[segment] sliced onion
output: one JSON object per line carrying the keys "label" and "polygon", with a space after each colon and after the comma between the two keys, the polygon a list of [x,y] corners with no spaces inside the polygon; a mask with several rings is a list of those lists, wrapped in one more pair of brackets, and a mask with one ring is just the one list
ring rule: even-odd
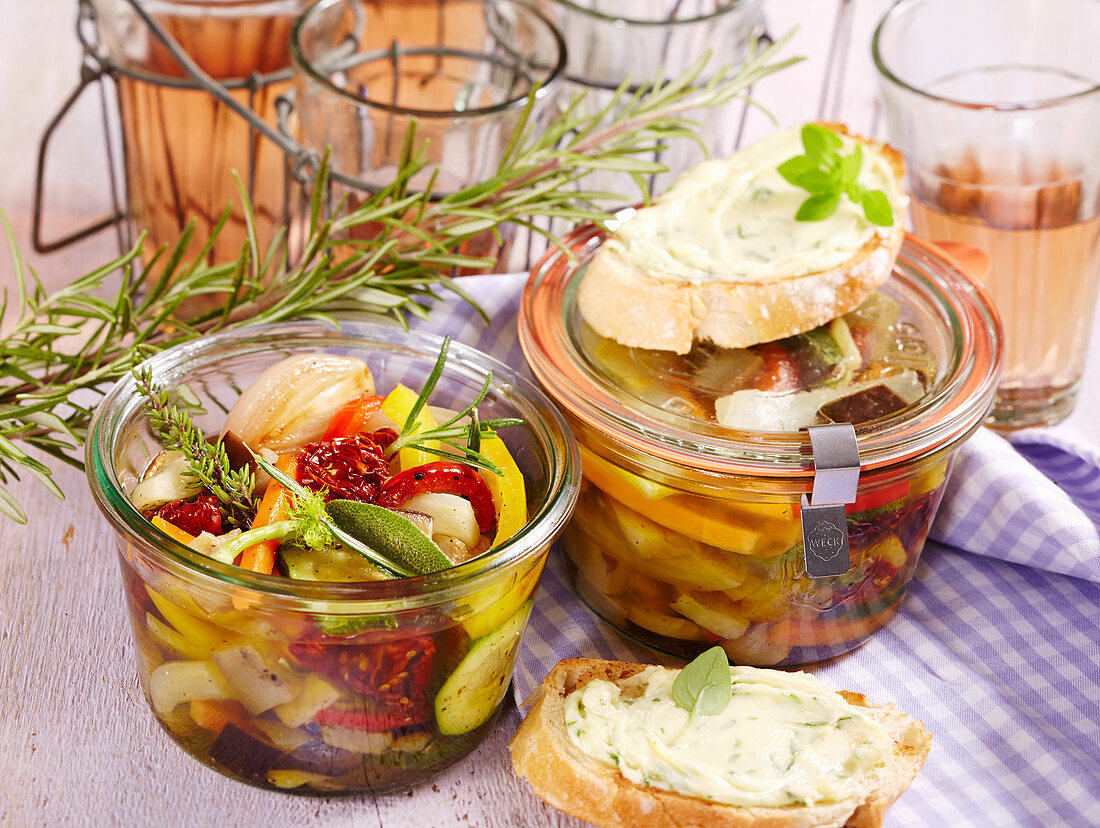
{"label": "sliced onion", "polygon": [[432,539],[444,554],[452,563],[457,564],[464,562],[472,557],[470,547],[456,538],[442,535],[435,535]]}
{"label": "sliced onion", "polygon": [[434,521],[431,516],[418,511],[394,510],[394,511],[407,519],[422,532],[429,537],[432,537]]}
{"label": "sliced onion", "polygon": [[473,506],[466,499],[456,495],[445,493],[427,493],[413,496],[403,504],[405,509],[425,514],[431,517],[433,521],[432,534],[453,537],[470,547],[476,546],[481,537]]}
{"label": "sliced onion", "polygon": [[130,496],[131,502],[140,511],[154,509],[167,503],[192,497],[201,492],[201,484],[190,474],[188,461],[183,453],[178,451],[163,451],[155,458],[147,474],[136,486]]}
{"label": "sliced onion", "polygon": [[280,452],[298,449],[310,442],[321,438],[333,414],[341,406],[356,397],[374,392],[374,383],[368,366],[357,358],[326,354],[304,354],[289,357],[270,367],[249,385],[230,411],[223,426],[222,434],[231,431],[253,449],[267,448]]}

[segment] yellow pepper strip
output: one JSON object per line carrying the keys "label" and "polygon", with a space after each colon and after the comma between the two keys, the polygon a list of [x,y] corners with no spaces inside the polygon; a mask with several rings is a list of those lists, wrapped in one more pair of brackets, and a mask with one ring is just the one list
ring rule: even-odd
{"label": "yellow pepper strip", "polygon": [[[402,429],[418,397],[416,393],[402,384],[398,384],[383,401],[382,412],[395,423],[398,429]],[[398,450],[398,471],[402,471],[434,461],[440,458],[420,449],[408,447]],[[411,431],[416,433],[435,428],[436,424],[434,417],[425,405],[421,410],[418,416],[419,425]]]}
{"label": "yellow pepper strip", "polygon": [[736,503],[676,493],[649,499],[633,481],[642,479],[581,448],[583,477],[610,497],[654,522],[694,540],[733,553],[758,557],[771,557],[784,551],[799,540],[800,525],[790,504]]}
{"label": "yellow pepper strip", "polygon": [[151,522],[155,527],[173,539],[183,545],[189,545],[195,538],[190,534],[172,524],[158,516],[153,516]]}
{"label": "yellow pepper strip", "polygon": [[231,631],[197,617],[168,599],[147,585],[146,590],[161,616],[193,646],[196,652],[203,653],[206,658],[215,651],[241,641],[241,636]]}
{"label": "yellow pepper strip", "polygon": [[499,436],[493,435],[482,439],[480,452],[501,471],[501,475],[485,471],[479,471],[491,494],[497,514],[497,527],[492,546],[498,546],[512,537],[526,524],[528,517],[524,477],[505,444]]}
{"label": "yellow pepper strip", "polygon": [[529,571],[516,579],[514,583],[508,585],[496,584],[469,597],[470,603],[478,610],[463,620],[463,627],[471,639],[478,639],[498,629],[520,609],[536,590],[546,559],[545,554]]}

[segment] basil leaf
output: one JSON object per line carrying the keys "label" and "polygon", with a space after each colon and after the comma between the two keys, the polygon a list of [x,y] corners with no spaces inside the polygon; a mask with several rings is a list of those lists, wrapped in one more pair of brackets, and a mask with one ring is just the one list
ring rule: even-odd
{"label": "basil leaf", "polygon": [[732,682],[727,655],[721,647],[715,646],[703,653],[682,669],[674,681],[672,688],[673,701],[680,707],[695,716],[700,715],[716,715],[724,710],[732,698]]}
{"label": "basil leaf", "polygon": [[831,154],[835,154],[835,150],[842,146],[842,141],[836,133],[819,125],[813,123],[804,125],[801,131],[801,138],[806,154],[814,158],[824,158]]}
{"label": "basil leaf", "polygon": [[806,188],[803,183],[804,176],[818,170],[818,162],[806,155],[792,157],[778,166],[777,171],[789,183],[797,187]]}
{"label": "basil leaf", "polygon": [[797,221],[818,221],[829,217],[835,212],[839,199],[840,193],[835,191],[810,196],[799,208],[795,217]]}
{"label": "basil leaf", "polygon": [[873,223],[880,226],[893,226],[893,216],[889,201],[882,191],[876,190],[874,191],[865,191],[862,195],[862,205],[866,218]]}
{"label": "basil leaf", "polygon": [[819,221],[834,214],[841,194],[846,194],[853,203],[861,205],[867,221],[882,226],[892,226],[893,217],[888,198],[881,190],[869,191],[856,181],[863,162],[863,146],[857,142],[852,153],[842,157],[838,151],[843,145],[842,139],[835,132],[815,124],[807,124],[802,128],[801,139],[806,154],[792,157],[778,166],[777,171],[787,182],[812,194],[800,207],[796,215],[796,221]]}
{"label": "basil leaf", "polygon": [[796,185],[812,193],[827,193],[836,189],[836,183],[833,176],[829,173],[821,170],[813,170],[806,173],[802,178],[801,184]]}
{"label": "basil leaf", "polygon": [[840,159],[840,176],[841,180],[845,185],[854,183],[855,182],[862,164],[862,152],[861,145],[857,143],[853,153]]}

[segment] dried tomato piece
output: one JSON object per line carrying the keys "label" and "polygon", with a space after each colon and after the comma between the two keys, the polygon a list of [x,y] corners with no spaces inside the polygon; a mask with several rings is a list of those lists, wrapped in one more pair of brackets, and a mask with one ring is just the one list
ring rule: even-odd
{"label": "dried tomato piece", "polygon": [[389,428],[370,434],[361,433],[308,444],[298,456],[298,481],[305,487],[315,491],[328,490],[328,499],[345,499],[363,502],[374,502],[384,481],[389,477],[389,464],[385,456],[383,443],[393,442],[388,435]]}
{"label": "dried tomato piece", "polygon": [[163,505],[155,511],[155,515],[191,535],[196,536],[206,531],[219,536],[222,532],[222,521],[218,500],[214,495],[202,494],[190,501],[182,500],[173,501]]}
{"label": "dried tomato piece", "polygon": [[412,724],[423,720],[430,708],[429,696],[434,660],[438,649],[432,636],[420,634],[396,639],[366,642],[300,641],[290,645],[290,653],[305,666],[364,695],[372,702],[377,721],[399,721],[403,724]]}

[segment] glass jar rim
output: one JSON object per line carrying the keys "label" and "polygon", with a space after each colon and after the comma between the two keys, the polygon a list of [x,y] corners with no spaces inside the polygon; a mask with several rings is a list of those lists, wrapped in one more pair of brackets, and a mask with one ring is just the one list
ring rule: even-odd
{"label": "glass jar rim", "polygon": [[1069,94],[1015,103],[995,103],[966,100],[933,93],[915,86],[901,79],[889,65],[882,53],[882,41],[889,27],[927,0],[900,0],[885,13],[876,26],[871,39],[871,51],[873,62],[881,77],[894,85],[926,100],[962,109],[1007,113],[1033,111],[1055,108],[1100,93],[1100,82],[1094,82],[1092,86]]}
{"label": "glass jar rim", "polygon": [[[206,557],[164,534],[141,515],[126,496],[114,466],[113,450],[123,431],[140,416],[141,401],[133,374],[117,382],[102,400],[89,428],[85,451],[87,476],[94,499],[115,530],[136,541],[161,564],[175,570],[270,598],[356,605],[411,603],[429,596],[433,604],[464,594],[499,571],[535,555],[547,547],[567,521],[579,491],[580,461],[575,441],[561,414],[537,386],[499,360],[471,347],[451,341],[444,376],[457,373],[482,380],[491,371],[493,389],[502,390],[538,416],[538,421],[526,424],[543,450],[547,478],[546,493],[521,530],[491,552],[443,571],[414,577],[362,582],[312,582],[256,573]],[[408,354],[438,353],[443,338],[377,323],[344,322],[340,330],[310,321],[252,326],[215,334],[161,352],[136,367],[151,370],[154,380],[176,381],[230,349],[235,353],[296,347],[319,351],[328,348],[347,348],[357,342],[403,347]]]}
{"label": "glass jar rim", "polygon": [[[513,96],[502,102],[489,106],[447,111],[399,106],[351,92],[335,84],[323,73],[317,70],[302,48],[301,42],[304,29],[316,15],[337,5],[353,3],[357,0],[321,0],[305,11],[295,23],[291,31],[289,47],[293,66],[338,98],[387,112],[424,119],[454,120],[520,110],[526,105],[531,92]],[[567,59],[566,44],[560,31],[542,12],[520,0],[460,0],[480,4],[503,3],[514,7],[540,21],[546,28],[557,47],[557,59],[547,71],[544,79],[533,92],[536,100],[550,94],[563,78]],[[377,58],[392,54],[392,49],[377,50]]]}
{"label": "glass jar rim", "polygon": [[[673,468],[690,469],[692,473],[807,478],[815,473],[807,432],[741,431],[699,421],[689,430],[655,417],[587,369],[568,332],[566,319],[575,309],[576,279],[607,233],[602,228],[586,224],[565,240],[566,252],[551,249],[535,267],[525,287],[519,314],[520,343],[533,372],[559,405],[602,438]],[[892,278],[902,280],[944,315],[953,351],[944,375],[925,397],[898,413],[855,427],[863,471],[890,469],[965,439],[981,424],[991,407],[1000,367],[1002,337],[999,318],[988,294],[955,261],[937,247],[906,234]]]}
{"label": "glass jar rim", "polygon": [[671,19],[641,18],[628,17],[622,14],[608,14],[596,9],[588,8],[572,0],[551,0],[551,2],[602,22],[642,27],[679,27],[713,20],[734,11],[760,4],[763,0],[735,0],[713,11],[691,17]]}

